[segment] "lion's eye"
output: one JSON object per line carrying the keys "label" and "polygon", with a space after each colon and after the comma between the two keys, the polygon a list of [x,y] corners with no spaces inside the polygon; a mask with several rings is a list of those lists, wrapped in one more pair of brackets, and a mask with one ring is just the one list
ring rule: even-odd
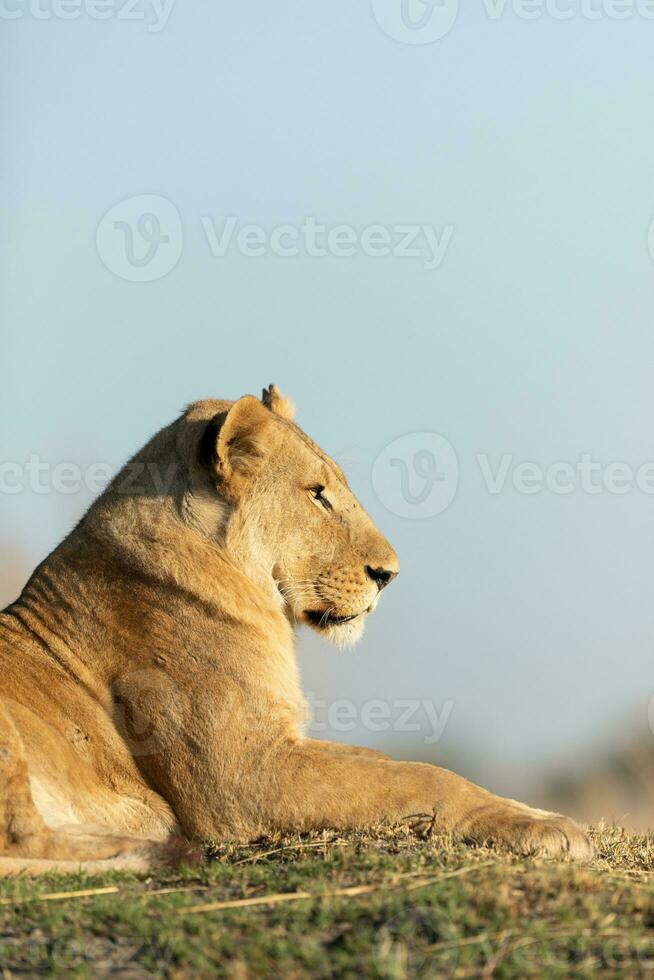
{"label": "lion's eye", "polygon": [[314,500],[323,506],[325,510],[332,511],[333,507],[329,500],[323,495],[326,488],[322,485],[316,485],[310,488],[310,492]]}

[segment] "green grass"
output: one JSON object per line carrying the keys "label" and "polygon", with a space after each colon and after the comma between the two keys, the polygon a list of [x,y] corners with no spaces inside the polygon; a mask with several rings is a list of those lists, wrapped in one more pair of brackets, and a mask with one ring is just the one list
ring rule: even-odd
{"label": "green grass", "polygon": [[[634,978],[654,971],[654,836],[631,834],[612,828],[592,831],[598,854],[589,866],[521,860],[455,844],[448,837],[419,841],[403,830],[341,836],[331,833],[266,841],[252,847],[216,846],[206,867],[157,874],[149,878],[123,874],[6,880],[0,884],[0,976],[130,977],[323,977],[558,977],[607,975]],[[310,892],[310,899],[197,912],[194,906],[299,891]],[[44,901],[39,894],[115,885],[117,893]],[[329,893],[356,885],[373,889],[340,897]],[[157,897],[161,888],[179,889]]]}

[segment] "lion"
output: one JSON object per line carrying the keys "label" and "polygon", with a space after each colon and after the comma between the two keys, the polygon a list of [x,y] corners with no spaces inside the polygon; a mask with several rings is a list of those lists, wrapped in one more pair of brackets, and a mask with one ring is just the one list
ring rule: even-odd
{"label": "lion", "polygon": [[381,753],[306,737],[307,713],[294,653],[295,631],[303,623],[336,645],[353,645],[383,593],[399,572],[398,557],[352,493],[340,468],[293,421],[293,404],[272,384],[261,397],[198,401],[152,439],[116,477],[76,527],[32,575],[19,599],[0,614],[0,874],[119,869],[139,871],[200,856],[204,840],[246,842],[278,832],[363,828],[409,821],[417,829],[451,834],[471,844],[499,846],[524,855],[589,858],[592,850],[584,832],[570,819],[497,796],[434,764],[395,761]]}

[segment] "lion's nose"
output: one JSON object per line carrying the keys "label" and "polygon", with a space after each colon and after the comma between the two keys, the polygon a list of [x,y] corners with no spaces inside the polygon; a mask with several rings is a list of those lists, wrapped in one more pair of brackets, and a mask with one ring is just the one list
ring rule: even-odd
{"label": "lion's nose", "polygon": [[365,571],[368,577],[374,581],[380,591],[394,579],[398,573],[394,571],[379,567],[374,568],[369,565],[365,565]]}

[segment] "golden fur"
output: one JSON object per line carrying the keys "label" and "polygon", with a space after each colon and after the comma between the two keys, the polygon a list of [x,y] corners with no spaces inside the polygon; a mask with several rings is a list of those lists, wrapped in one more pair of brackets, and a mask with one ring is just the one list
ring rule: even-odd
{"label": "golden fur", "polygon": [[292,421],[292,405],[271,385],[262,398],[198,402],[158,435],[126,466],[77,527],[35,571],[19,599],[0,615],[0,874],[74,869],[143,868],[188,854],[188,843],[207,838],[249,840],[268,832],[365,826],[408,818],[475,842],[493,842],[523,853],[585,857],[591,852],[583,832],[568,819],[496,797],[446,770],[424,764],[395,762],[380,754],[304,737],[305,709],[294,656],[294,628],[303,621],[340,645],[355,642],[383,587],[399,570],[394,552],[351,493],[340,469]]}

